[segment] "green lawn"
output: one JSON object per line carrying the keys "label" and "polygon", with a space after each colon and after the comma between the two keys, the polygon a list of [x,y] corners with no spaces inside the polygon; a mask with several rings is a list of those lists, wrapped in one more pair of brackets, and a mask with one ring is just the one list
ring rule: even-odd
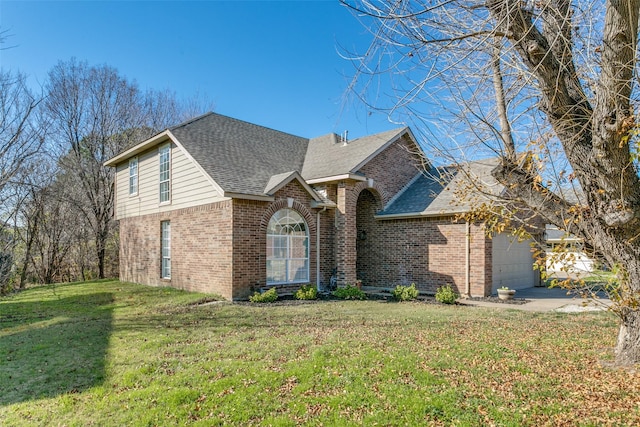
{"label": "green lawn", "polygon": [[505,425],[632,425],[640,423],[640,374],[605,368],[617,330],[615,318],[606,313],[544,314],[420,303],[391,303],[375,301],[328,302],[294,305],[196,304],[204,295],[110,281],[35,288],[0,300],[0,425],[131,426],[178,425]]}

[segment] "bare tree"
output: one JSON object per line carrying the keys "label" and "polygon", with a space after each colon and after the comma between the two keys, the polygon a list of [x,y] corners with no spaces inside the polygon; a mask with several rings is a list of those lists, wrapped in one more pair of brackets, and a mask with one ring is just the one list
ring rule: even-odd
{"label": "bare tree", "polygon": [[[364,55],[355,58],[357,70],[351,89],[375,111],[385,111],[393,121],[412,122],[439,158],[455,161],[482,156],[498,156],[501,161],[491,174],[508,189],[507,200],[526,207],[549,222],[585,240],[609,265],[620,267],[619,286],[613,295],[621,325],[616,348],[616,362],[622,365],[640,363],[640,180],[638,174],[638,123],[634,110],[638,105],[637,47],[640,0],[575,1],[565,0],[471,0],[409,1],[343,0],[371,31],[374,40]],[[373,89],[384,86],[385,94]]]}
{"label": "bare tree", "polygon": [[25,163],[38,152],[43,143],[44,129],[41,122],[37,121],[36,112],[40,99],[33,96],[26,85],[26,77],[21,74],[14,74],[0,69],[0,202],[5,202],[3,192],[11,181],[18,174]]}
{"label": "bare tree", "polygon": [[46,110],[53,127],[50,134],[53,145],[59,149],[55,156],[59,158],[61,173],[68,185],[67,196],[92,231],[99,279],[105,277],[108,242],[113,240],[115,225],[113,218],[114,192],[114,170],[103,166],[104,162],[127,148],[180,121],[190,106],[186,107],[176,100],[175,94],[169,91],[141,91],[135,83],[127,80],[115,69],[106,65],[94,66],[73,59],[66,62],[59,62],[49,73],[47,87]]}
{"label": "bare tree", "polygon": [[20,198],[20,178],[23,174],[28,163],[39,151],[43,143],[43,136],[46,128],[45,123],[41,121],[37,111],[40,100],[31,93],[26,84],[26,76],[0,70],[0,233],[3,237],[0,246],[0,288],[9,290],[8,282],[13,270],[15,242],[15,223],[10,220],[15,218],[15,209]]}

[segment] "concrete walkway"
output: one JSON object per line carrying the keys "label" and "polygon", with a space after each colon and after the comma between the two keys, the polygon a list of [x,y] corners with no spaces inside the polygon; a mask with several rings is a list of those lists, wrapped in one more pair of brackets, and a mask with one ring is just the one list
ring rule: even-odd
{"label": "concrete walkway", "polygon": [[465,305],[494,308],[518,310],[536,312],[548,312],[552,311],[563,312],[578,312],[604,310],[611,304],[611,301],[603,296],[596,300],[579,298],[580,296],[568,295],[566,290],[558,288],[553,288],[535,287],[516,291],[515,299],[527,299],[529,301],[524,304],[509,304],[496,302],[482,301],[459,299],[458,302]]}

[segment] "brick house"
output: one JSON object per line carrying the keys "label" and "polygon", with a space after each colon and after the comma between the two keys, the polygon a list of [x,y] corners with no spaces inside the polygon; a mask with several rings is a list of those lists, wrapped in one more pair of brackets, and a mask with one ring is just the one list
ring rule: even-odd
{"label": "brick house", "polygon": [[487,239],[482,225],[455,220],[455,215],[470,207],[455,194],[464,181],[489,182],[492,162],[472,162],[464,172],[427,166],[412,131],[406,127],[347,141],[335,134],[306,139],[217,114],[209,113],[160,133],[109,160],[106,165],[116,168],[116,192],[115,215],[120,227],[120,279],[156,286],[171,286],[187,290],[219,294],[228,299],[245,299],[255,290],[270,286],[294,286],[311,282],[323,289],[335,274],[339,285],[362,280],[364,286],[387,287],[413,283],[428,293],[449,282],[463,295],[486,296],[504,284],[517,289],[536,284],[529,246],[499,235]]}

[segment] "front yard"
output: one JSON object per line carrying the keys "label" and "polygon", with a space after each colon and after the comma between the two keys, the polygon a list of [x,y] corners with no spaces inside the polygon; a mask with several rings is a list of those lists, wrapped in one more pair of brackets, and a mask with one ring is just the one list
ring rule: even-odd
{"label": "front yard", "polygon": [[0,300],[0,420],[2,425],[136,425],[414,425],[632,425],[640,423],[640,374],[605,368],[617,331],[615,318],[607,313],[543,314],[419,303],[393,303],[377,301],[326,302],[294,305],[196,304],[205,296],[111,281],[35,288]]}

